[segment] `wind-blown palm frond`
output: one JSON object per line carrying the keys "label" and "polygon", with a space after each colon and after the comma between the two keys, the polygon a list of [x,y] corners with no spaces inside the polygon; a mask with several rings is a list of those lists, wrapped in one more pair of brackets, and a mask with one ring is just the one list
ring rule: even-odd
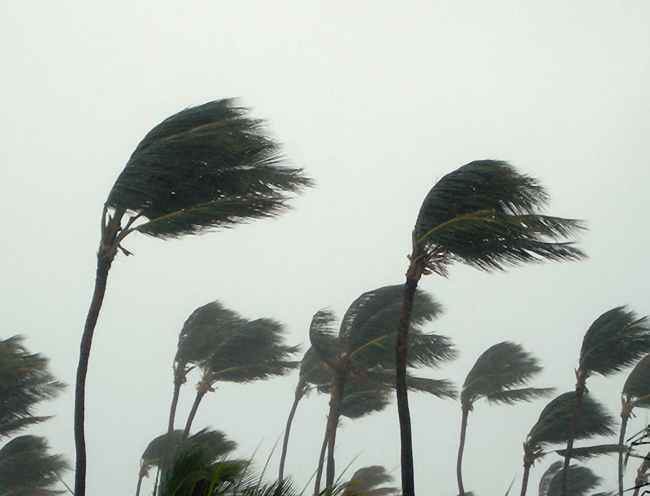
{"label": "wind-blown palm frond", "polygon": [[585,334],[580,354],[579,371],[584,375],[598,374],[606,376],[616,373],[631,365],[641,357],[650,352],[650,322],[647,317],[638,318],[633,311],[628,311],[623,305],[602,314],[590,327]]}
{"label": "wind-blown palm frond", "polygon": [[[418,377],[407,374],[407,385],[410,391],[427,393],[442,399],[456,399],[458,396],[458,392],[453,382],[446,380],[441,380],[428,378]],[[373,381],[380,382],[393,389],[395,388],[396,374],[395,369],[373,369],[365,374]]]}
{"label": "wind-blown palm frond", "polygon": [[361,468],[355,472],[350,480],[345,486],[342,496],[389,496],[399,494],[399,489],[395,487],[379,487],[393,481],[394,477],[387,473],[383,466],[371,466]]}
{"label": "wind-blown palm frond", "polygon": [[311,347],[322,362],[332,369],[336,369],[339,365],[339,360],[342,353],[342,349],[340,343],[337,339],[336,332],[333,325],[336,321],[336,317],[334,313],[331,309],[322,309],[317,312],[312,319],[309,331],[309,335]]}
{"label": "wind-blown palm frond", "polygon": [[60,455],[50,455],[47,441],[41,437],[29,435],[17,437],[8,442],[0,451],[0,494],[5,495],[28,496],[36,495],[43,496],[58,494],[63,492],[53,488],[58,482],[62,474],[69,469],[67,461]]}
{"label": "wind-blown palm frond", "polygon": [[[605,445],[600,445],[576,448],[573,448],[572,455],[572,459],[585,461],[598,456],[612,454],[617,454],[626,449],[617,444],[603,444]],[[556,450],[555,452],[564,457],[566,450]]]}
{"label": "wind-blown palm frond", "polygon": [[[566,481],[567,486],[566,491],[566,496],[583,496],[602,483],[602,479],[594,474],[591,470],[586,467],[572,465],[569,468]],[[555,462],[545,473],[540,481],[539,492],[539,496],[560,496],[562,493],[563,466],[562,462]]]}
{"label": "wind-blown palm frond", "polygon": [[54,398],[65,388],[64,384],[56,380],[48,369],[48,359],[38,354],[30,354],[22,343],[24,337],[18,335],[4,340],[0,340],[0,438],[5,437],[29,425],[41,422],[50,418],[42,416],[37,417],[33,415],[33,410],[39,402]]}
{"label": "wind-blown palm frond", "polygon": [[354,420],[384,410],[390,402],[391,389],[380,383],[375,383],[371,382],[363,384],[351,382],[346,384],[343,394],[341,409],[341,415]]}

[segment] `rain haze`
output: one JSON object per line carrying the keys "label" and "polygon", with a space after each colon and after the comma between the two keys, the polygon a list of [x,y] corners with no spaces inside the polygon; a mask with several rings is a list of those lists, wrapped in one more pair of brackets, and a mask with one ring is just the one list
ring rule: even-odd
{"label": "rain haze", "polygon": [[[116,256],[95,335],[87,384],[88,495],[134,494],[141,454],[151,439],[165,432],[172,391],[172,364],[181,327],[193,310],[215,299],[249,319],[267,317],[285,323],[288,343],[307,349],[310,319],[319,309],[330,307],[340,316],[363,291],[404,282],[412,230],[423,198],[439,178],[474,159],[502,159],[541,182],[551,195],[549,214],[586,221],[588,228],[579,243],[590,259],[579,263],[546,263],[490,274],[454,264],[447,279],[432,274],[419,283],[444,306],[444,315],[425,328],[450,337],[461,354],[457,361],[427,375],[461,383],[477,357],[491,345],[506,340],[520,343],[545,366],[534,386],[572,390],[582,336],[601,313],[625,303],[640,315],[650,315],[650,268],[647,262],[650,213],[650,3],[643,1],[342,2],[258,1],[137,2],[23,1],[0,4],[2,80],[0,158],[0,228],[2,233],[0,338],[23,333],[29,350],[49,356],[52,373],[71,386],[57,400],[40,405],[38,413],[56,417],[25,432],[46,435],[53,450],[74,461],[73,390],[81,334],[93,290],[102,208],[111,187],[143,135],[163,119],[187,107],[235,96],[280,144],[290,165],[303,168],[317,185],[291,201],[292,210],[281,216],[215,232],[165,242],[136,233],[123,243],[133,257]],[[297,379],[298,374],[247,385],[221,383],[204,400],[193,425],[220,429],[239,444],[235,456],[254,459],[260,471],[270,455],[266,478],[276,475],[280,449],[272,450],[284,428]],[[507,407],[478,402],[470,421],[464,465],[465,488],[479,495],[504,495],[514,478],[516,492],[522,477],[522,443],[547,400]],[[459,402],[410,394],[417,493],[455,496],[455,465],[460,419]],[[399,480],[399,431],[394,401],[385,411],[356,421],[344,419],[337,437],[337,471],[351,464],[343,479],[362,466],[383,465]],[[293,426],[286,471],[302,489],[315,470],[325,427],[328,398],[314,393],[300,405]],[[590,380],[589,391],[618,415],[623,374]],[[611,457],[589,464],[606,481],[601,490],[615,489],[616,461]],[[197,375],[191,375],[181,394],[176,424],[184,422],[193,401]],[[539,477],[554,458],[549,456],[533,468],[529,493],[534,495]],[[648,424],[642,409],[628,430],[632,434]],[[153,480],[146,480],[142,494],[150,493]]]}

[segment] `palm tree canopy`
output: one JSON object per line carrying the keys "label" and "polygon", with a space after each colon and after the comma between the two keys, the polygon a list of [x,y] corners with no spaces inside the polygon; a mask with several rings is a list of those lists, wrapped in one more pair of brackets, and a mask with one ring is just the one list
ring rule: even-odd
{"label": "palm tree canopy", "polygon": [[355,472],[343,491],[343,496],[389,496],[399,494],[399,488],[393,487],[380,487],[395,480],[390,474],[388,474],[383,466],[368,466],[360,469]]}
{"label": "palm tree canopy", "polygon": [[105,206],[115,209],[117,221],[126,212],[148,221],[134,228],[142,233],[161,238],[173,238],[188,234],[197,234],[210,229],[228,227],[246,220],[276,215],[286,208],[287,193],[294,193],[312,185],[312,181],[302,175],[302,169],[284,167],[279,145],[264,135],[262,121],[246,117],[246,109],[238,107],[235,100],[223,99],[184,110],[168,118],[149,132],[137,147],[110,192]]}
{"label": "palm tree canopy", "polygon": [[622,392],[624,402],[629,403],[634,403],[634,407],[650,408],[650,354],[639,361],[630,373],[624,385]]}
{"label": "palm tree canopy", "polygon": [[299,376],[299,382],[306,384],[317,385],[328,385],[331,383],[333,376],[333,372],[323,361],[313,347],[310,347],[305,353],[300,363]]}
{"label": "palm tree canopy", "polygon": [[[575,409],[576,397],[575,391],[560,394],[545,407],[536,423],[527,436],[526,445],[535,449],[551,444],[566,443],[570,433],[571,419]],[[614,434],[615,419],[608,414],[604,406],[586,393],[582,399],[581,409],[582,413],[577,419],[575,439],[585,439],[597,436],[605,436]]]}
{"label": "palm tree canopy", "polygon": [[585,255],[577,248],[572,245],[571,240],[583,227],[579,221],[539,215],[550,199],[542,186],[533,178],[519,173],[507,162],[492,160],[473,161],[444,176],[432,188],[422,204],[414,229],[414,244],[424,251],[432,263],[428,268],[446,276],[445,265],[458,261],[483,270],[501,270],[507,267],[547,259],[556,261],[581,259]]}
{"label": "palm tree canopy", "polygon": [[35,417],[32,413],[34,408],[38,403],[55,397],[64,389],[65,385],[55,379],[48,370],[48,359],[38,354],[30,354],[22,343],[24,338],[18,335],[4,340],[0,340],[0,439],[29,425],[40,422],[50,417]]}
{"label": "palm tree canopy", "polygon": [[15,437],[0,450],[0,494],[5,495],[28,496],[39,495],[43,496],[57,494],[62,492],[51,488],[58,483],[60,477],[69,467],[67,461],[60,455],[48,455],[49,446],[44,438],[30,435]]}
{"label": "palm tree canopy", "polygon": [[616,373],[631,365],[641,357],[650,352],[650,323],[647,317],[638,318],[634,312],[627,310],[625,306],[620,306],[602,314],[589,328],[584,337],[580,354],[579,371],[584,375],[599,374],[606,376]]}
{"label": "palm tree canopy", "polygon": [[552,392],[553,388],[520,388],[542,370],[536,358],[524,350],[522,346],[511,342],[501,342],[491,347],[479,357],[465,379],[460,395],[462,407],[470,409],[475,401],[481,398],[485,398],[491,403],[501,403],[512,404],[517,401],[528,401],[548,395]]}
{"label": "palm tree canopy", "polygon": [[[321,310],[315,315],[310,328],[310,338],[312,346],[323,360],[332,368],[337,369],[351,365],[360,370],[367,370],[374,367],[390,369],[394,367],[394,345],[403,297],[403,287],[399,285],[383,287],[364,293],[352,303],[341,322],[338,335],[334,329],[335,316],[331,310]],[[435,334],[424,334],[420,328],[438,316],[442,311],[440,305],[426,292],[417,290],[412,312],[409,345],[408,365],[412,367],[438,366],[455,358],[456,354],[449,338]]]}
{"label": "palm tree canopy", "polygon": [[[584,496],[602,483],[602,479],[594,474],[589,468],[575,465],[571,465],[568,470],[567,479],[566,496]],[[541,478],[539,488],[539,496],[562,496],[563,462],[554,462]]]}

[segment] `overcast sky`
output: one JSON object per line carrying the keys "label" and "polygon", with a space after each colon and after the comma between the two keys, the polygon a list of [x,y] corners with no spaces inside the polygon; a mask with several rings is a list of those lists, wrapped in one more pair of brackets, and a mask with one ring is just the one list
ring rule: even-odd
{"label": "overcast sky", "polygon": [[[87,385],[88,494],[101,496],[133,494],[141,455],[148,442],[164,431],[172,390],[172,362],[181,325],[195,308],[217,299],[248,318],[270,317],[286,323],[289,343],[307,347],[310,317],[325,306],[341,315],[362,292],[403,281],[411,232],[422,200],[438,178],[471,160],[502,159],[543,182],[551,196],[550,214],[586,220],[590,229],[580,241],[590,260],[574,264],[547,264],[491,275],[457,265],[447,280],[431,275],[420,284],[442,302],[446,314],[427,329],[453,337],[461,359],[431,375],[461,382],[479,354],[503,339],[522,343],[546,368],[534,385],[572,390],[580,343],[587,328],[601,313],[624,303],[643,316],[650,313],[648,249],[650,242],[650,3],[643,1],[413,1],[281,1],[0,2],[0,112],[0,229],[3,233],[0,269],[0,338],[24,333],[29,350],[50,356],[53,373],[71,386],[65,395],[39,410],[57,417],[28,432],[46,434],[54,451],[74,460],[72,392],[82,330],[93,287],[102,206],[113,183],[139,141],[157,123],[181,109],[221,98],[239,97],[254,117],[265,119],[292,165],[303,167],[318,185],[293,202],[294,210],[281,217],[207,235],[167,242],[133,234],[124,245],[135,257],[116,257],[96,332]],[[255,457],[261,468],[283,430],[297,376],[251,385],[224,385],[204,399],[194,426],[219,428],[240,445],[236,456]],[[522,471],[522,442],[544,406],[544,400],[518,407],[494,407],[479,403],[471,417],[465,461],[465,487],[481,495],[503,495],[514,478],[518,489]],[[454,471],[461,411],[457,402],[411,396],[418,494],[451,496],[457,493]],[[380,464],[393,471],[399,464],[398,424],[394,405],[384,412],[356,422],[344,420],[337,441],[337,468]],[[312,395],[298,410],[286,469],[301,489],[315,469],[325,426],[327,398]],[[621,376],[590,380],[590,391],[618,416]],[[194,376],[183,391],[177,419],[183,423],[193,400]],[[593,465],[614,489],[615,459]],[[534,494],[539,476],[554,459],[547,457],[533,471],[529,494]],[[641,429],[648,419],[641,413],[627,432]],[[278,450],[269,463],[269,477],[276,475]]]}

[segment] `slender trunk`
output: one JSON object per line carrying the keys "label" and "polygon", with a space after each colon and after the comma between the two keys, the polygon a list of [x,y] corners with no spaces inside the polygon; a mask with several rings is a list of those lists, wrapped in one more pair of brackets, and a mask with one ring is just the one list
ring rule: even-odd
{"label": "slender trunk", "polygon": [[404,286],[404,296],[397,334],[396,349],[396,394],[400,427],[401,457],[402,496],[415,496],[414,481],[414,469],[411,427],[406,379],[408,335],[410,323],[410,317],[414,301],[414,296],[421,273],[421,270],[413,260],[406,275],[406,282]]}
{"label": "slender trunk", "polygon": [[582,398],[586,389],[586,378],[580,373],[578,373],[578,380],[576,386],[575,393],[576,399],[574,411],[571,418],[569,436],[565,454],[562,478],[562,496],[567,496],[567,482],[569,467],[571,459],[574,441],[576,436],[578,420],[582,414]]}
{"label": "slender trunk", "polygon": [[196,414],[201,401],[206,392],[198,391],[196,397],[189,415],[187,421],[183,435],[182,440],[188,439],[190,430]]}
{"label": "slender trunk", "polygon": [[75,488],[75,496],[85,496],[86,468],[85,421],[85,386],[93,335],[104,297],[108,275],[112,262],[112,258],[105,260],[98,254],[95,288],[85,324],[80,346],[80,353],[76,379],[75,396],[74,431],[76,453]]}
{"label": "slender trunk", "polygon": [[335,477],[335,463],[334,454],[336,437],[338,425],[341,413],[341,408],[344,388],[346,381],[346,376],[343,372],[336,380],[333,387],[330,402],[330,411],[328,417],[327,427],[328,449],[328,456],[326,474],[326,486],[329,487],[333,486]]}
{"label": "slender trunk", "polygon": [[462,461],[465,443],[466,432],[467,428],[468,418],[470,407],[462,406],[462,416],[460,434],[460,439],[457,460],[457,465],[456,469],[457,475],[457,479],[459,491],[459,496],[465,496],[465,492],[462,479]]}
{"label": "slender trunk", "polygon": [[522,486],[520,494],[520,496],[525,496],[527,491],[527,485],[528,485],[530,469],[532,464],[530,463],[524,462],[524,470],[522,482]]}
{"label": "slender trunk", "polygon": [[649,466],[650,451],[646,456],[643,462],[639,468],[635,479],[633,496],[638,496],[641,488],[646,486],[648,482],[648,478],[647,474]]}
{"label": "slender trunk", "polygon": [[326,429],[322,446],[319,458],[319,462],[316,475],[315,484],[315,490],[314,494],[317,495],[320,493],[320,488],[322,476],[324,465],[326,451],[328,443],[328,431],[326,426]]}
{"label": "slender trunk", "polygon": [[160,471],[164,473],[167,468],[171,451],[171,439],[174,428],[175,419],[175,415],[178,403],[181,387],[184,381],[183,366],[182,369],[178,363],[177,365],[178,369],[175,370],[173,399],[171,403],[169,416],[167,433],[162,452],[160,468]]}
{"label": "slender trunk", "polygon": [[[624,446],[626,428],[629,418],[629,413],[626,409],[625,403],[623,409],[621,413],[621,423],[618,446]],[[619,496],[623,496],[623,477],[624,459],[623,452],[619,450],[618,457],[618,486]]]}
{"label": "slender trunk", "polygon": [[292,407],[290,411],[285,430],[283,444],[279,467],[279,474],[278,479],[281,483],[284,478],[284,470],[288,447],[289,438],[293,419],[300,401],[304,395],[304,386],[301,380],[296,388],[295,397]]}
{"label": "slender trunk", "polygon": [[143,478],[144,477],[142,473],[140,473],[138,479],[136,491],[135,496],[139,496],[141,489],[141,485]]}

